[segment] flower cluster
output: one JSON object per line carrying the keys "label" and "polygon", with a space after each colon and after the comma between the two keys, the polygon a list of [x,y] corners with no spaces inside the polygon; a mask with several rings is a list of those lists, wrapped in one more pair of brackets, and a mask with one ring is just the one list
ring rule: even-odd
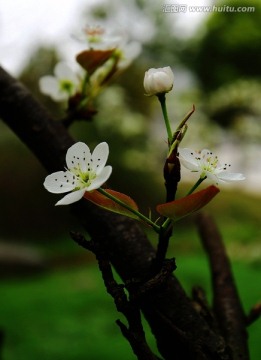
{"label": "flower cluster", "polygon": [[[163,230],[167,230],[171,221],[175,221],[198,210],[207,204],[220,190],[213,185],[203,190],[193,193],[196,188],[207,178],[217,185],[220,182],[240,181],[246,179],[243,174],[229,172],[230,164],[220,164],[217,156],[207,149],[196,151],[186,148],[178,148],[187,130],[187,121],[196,108],[189,112],[173,133],[167,112],[165,94],[173,88],[174,76],[170,67],[155,69],[150,69],[145,73],[144,86],[147,96],[156,95],[160,102],[168,136],[168,143],[169,151],[167,160],[169,165],[173,164],[172,156],[178,156],[181,164],[188,169],[199,174],[198,180],[185,197],[158,205],[156,208],[160,215],[166,218],[163,224],[159,225],[148,217],[139,212],[137,204],[129,196],[110,189],[101,188],[111,175],[112,166],[105,166],[109,153],[109,148],[106,142],[99,143],[92,153],[87,145],[82,142],[78,142],[69,148],[66,155],[66,171],[59,171],[47,176],[44,182],[44,186],[50,193],[68,193],[55,205],[65,205],[73,203],[81,199],[82,197],[103,208],[145,222],[159,233]],[[46,77],[39,80],[43,92],[48,93],[56,100],[75,95],[79,89],[79,83],[75,85],[79,79],[69,69],[64,63],[57,65],[55,69],[56,78]],[[115,49],[109,49],[97,52],[91,49],[85,51],[77,56],[77,60],[88,73],[88,85],[85,78],[85,85],[94,86],[96,81],[92,81],[92,77],[98,81],[95,75],[99,74],[98,78],[103,73],[98,70],[105,70],[105,77],[110,76],[116,63],[106,72],[106,64]],[[100,28],[88,29],[89,42],[100,43],[103,33]],[[177,167],[170,167],[168,171],[176,171]]]}
{"label": "flower cluster", "polygon": [[132,61],[140,53],[141,47],[140,43],[134,42],[128,42],[126,38],[120,34],[115,33],[106,33],[105,29],[99,26],[88,26],[82,30],[81,36],[74,36],[85,45],[85,49],[76,56],[76,61],[85,70],[80,75],[76,74],[63,62],[57,64],[54,70],[54,76],[43,76],[39,81],[40,91],[44,94],[49,96],[55,101],[67,101],[78,93],[82,99],[87,98],[91,99],[97,95],[99,91],[105,84],[119,69],[126,68]]}
{"label": "flower cluster", "polygon": [[89,147],[84,143],[78,142],[69,148],[66,155],[66,161],[67,167],[66,171],[59,171],[47,176],[44,183],[44,187],[51,193],[64,193],[71,192],[55,204],[58,205],[68,205],[81,199],[86,191],[92,191],[99,188],[107,181],[111,174],[112,170],[112,166],[105,166],[109,152],[109,148],[107,143],[103,142],[96,146],[96,147],[91,155]]}

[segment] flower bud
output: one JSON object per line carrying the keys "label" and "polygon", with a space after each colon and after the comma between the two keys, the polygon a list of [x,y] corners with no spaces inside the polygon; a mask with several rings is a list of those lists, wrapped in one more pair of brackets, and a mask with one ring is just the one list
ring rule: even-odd
{"label": "flower bud", "polygon": [[174,75],[170,67],[168,66],[169,67],[160,68],[156,69],[152,68],[145,72],[144,83],[144,87],[147,95],[149,96],[156,95],[169,92],[172,89],[174,81]]}

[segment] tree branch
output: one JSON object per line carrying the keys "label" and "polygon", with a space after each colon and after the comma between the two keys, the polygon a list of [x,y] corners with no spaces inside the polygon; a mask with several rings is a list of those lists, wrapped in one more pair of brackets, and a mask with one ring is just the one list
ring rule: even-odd
{"label": "tree branch", "polygon": [[260,318],[261,314],[261,302],[260,302],[255,305],[254,305],[247,316],[246,321],[247,326],[251,325],[253,323],[258,319]]}
{"label": "tree branch", "polygon": [[71,237],[81,246],[93,252],[96,257],[103,279],[107,291],[112,297],[116,306],[116,309],[124,315],[128,322],[129,327],[125,326],[120,320],[116,321],[122,332],[123,336],[127,339],[131,346],[133,351],[139,360],[160,360],[151,350],[148,345],[146,339],[142,324],[140,310],[137,302],[132,301],[128,299],[125,293],[123,285],[119,285],[115,280],[113,274],[110,263],[102,248],[100,248],[96,241],[86,241],[82,234],[71,232]]}
{"label": "tree branch", "polygon": [[197,216],[199,231],[203,245],[208,255],[212,276],[212,284],[214,296],[214,309],[220,326],[231,352],[233,360],[245,360],[249,359],[247,342],[246,319],[236,287],[233,276],[229,260],[226,253],[221,236],[216,225],[211,217],[204,213],[202,213]]}

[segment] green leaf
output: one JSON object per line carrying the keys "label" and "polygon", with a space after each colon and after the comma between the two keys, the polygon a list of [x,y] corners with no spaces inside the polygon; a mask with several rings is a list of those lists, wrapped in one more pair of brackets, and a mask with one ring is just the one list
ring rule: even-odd
{"label": "green leaf", "polygon": [[[84,197],[84,198],[101,207],[107,210],[123,215],[136,219],[139,219],[139,217],[130,211],[113,200],[102,194],[99,191],[95,190],[91,192],[85,192]],[[109,189],[103,189],[110,195],[111,195],[121,202],[123,203],[130,208],[135,211],[138,211],[138,207],[134,200],[128,196],[122,193]]]}
{"label": "green leaf", "polygon": [[220,191],[216,186],[212,185],[203,190],[197,192],[189,195],[183,198],[170,202],[158,205],[156,208],[159,213],[164,216],[170,218],[175,221],[176,221],[200,209],[210,202],[215,195]]}

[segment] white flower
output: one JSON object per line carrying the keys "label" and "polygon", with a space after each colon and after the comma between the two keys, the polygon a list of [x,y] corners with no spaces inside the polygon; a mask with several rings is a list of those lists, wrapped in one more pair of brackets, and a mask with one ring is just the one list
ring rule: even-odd
{"label": "white flower", "polygon": [[122,31],[115,29],[110,31],[106,31],[102,26],[98,25],[87,25],[82,31],[81,35],[76,35],[73,37],[86,45],[87,43],[88,50],[104,51],[111,50],[115,50],[114,55],[116,57],[120,60],[118,64],[118,68],[124,68],[128,67],[133,60],[140,54],[141,50],[141,46],[140,42],[136,41],[129,41],[127,34]]}
{"label": "white flower", "polygon": [[67,100],[76,93],[79,87],[80,81],[79,77],[78,77],[66,63],[60,62],[55,66],[54,73],[55,76],[44,76],[40,78],[39,82],[39,86],[42,93],[51,97],[55,101],[65,101]]}
{"label": "white flower", "polygon": [[117,48],[122,41],[122,36],[119,34],[111,32],[109,34],[102,26],[98,25],[87,25],[84,29],[83,27],[81,34],[72,36],[77,40],[83,43],[88,46],[89,49],[100,50],[106,50],[113,49]]}
{"label": "white flower", "polygon": [[134,41],[130,41],[132,42],[126,42],[121,44],[119,51],[120,56],[120,60],[118,64],[118,68],[120,69],[124,69],[128,67],[139,55],[141,52],[142,47],[140,42]]}
{"label": "white flower", "polygon": [[97,145],[92,154],[91,153],[89,147],[85,143],[79,142],[70,147],[67,152],[66,157],[67,171],[59,171],[47,176],[44,183],[44,187],[51,193],[63,193],[72,191],[55,204],[58,205],[68,205],[81,199],[86,191],[91,191],[97,189],[106,182],[111,174],[112,170],[112,166],[105,166],[109,152],[109,148],[107,143],[103,142]]}
{"label": "white flower", "polygon": [[193,172],[200,172],[200,179],[207,177],[211,180],[217,184],[220,182],[227,182],[244,180],[245,176],[240,173],[231,173],[227,171],[230,166],[229,164],[220,164],[217,157],[213,153],[206,149],[204,149],[201,151],[194,151],[188,148],[179,149],[179,158],[182,165]]}
{"label": "white flower", "polygon": [[170,67],[168,66],[169,67],[159,68],[158,69],[152,68],[145,72],[144,83],[144,87],[147,95],[151,96],[169,92],[172,89],[174,81],[174,75]]}

